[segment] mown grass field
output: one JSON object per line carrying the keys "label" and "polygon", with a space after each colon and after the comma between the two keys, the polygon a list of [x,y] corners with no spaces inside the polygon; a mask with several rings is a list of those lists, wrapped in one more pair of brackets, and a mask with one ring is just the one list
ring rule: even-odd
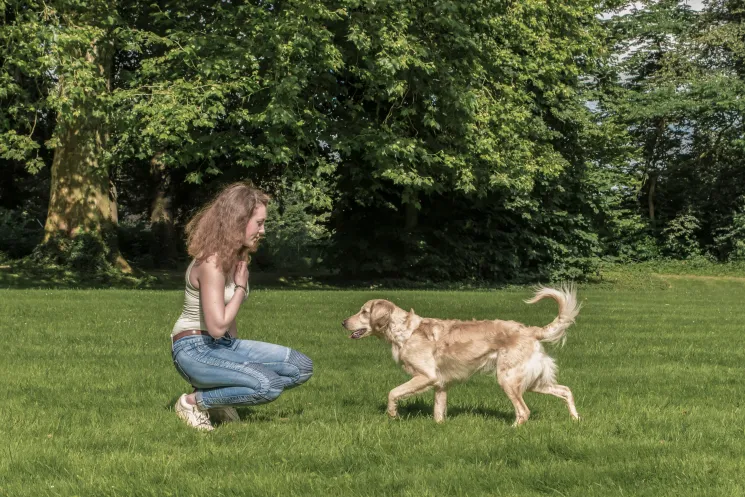
{"label": "mown grass field", "polygon": [[559,380],[573,389],[582,422],[572,422],[563,403],[553,397],[525,394],[533,415],[525,427],[511,428],[514,410],[492,377],[480,376],[449,391],[449,419],[443,426],[433,423],[431,393],[403,402],[401,420],[388,420],[384,413],[387,391],[407,378],[392,361],[389,348],[376,340],[350,341],[339,323],[370,297],[388,298],[422,315],[459,318],[509,318],[537,325],[549,322],[557,310],[551,300],[530,307],[521,301],[530,295],[529,289],[472,292],[255,290],[238,318],[241,336],[293,346],[315,359],[315,375],[307,385],[285,393],[273,404],[241,410],[243,420],[204,434],[187,428],[174,414],[172,404],[188,388],[172,366],[168,334],[182,304],[182,291],[88,290],[0,290],[0,328],[5,345],[0,363],[0,495],[15,496],[359,496],[541,496],[745,496],[745,413],[743,409],[745,358],[745,283],[740,280],[673,278],[663,285],[579,288],[584,307],[563,348],[552,351],[560,366]]}

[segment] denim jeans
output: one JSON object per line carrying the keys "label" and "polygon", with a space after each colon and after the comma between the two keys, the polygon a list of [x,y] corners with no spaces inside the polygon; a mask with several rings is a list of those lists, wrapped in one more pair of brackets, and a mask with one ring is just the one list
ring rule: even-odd
{"label": "denim jeans", "polygon": [[172,354],[173,361],[180,375],[197,389],[196,400],[201,409],[225,406],[245,406],[262,404],[273,401],[286,389],[294,387],[307,381],[313,375],[313,363],[308,357],[292,349],[279,345],[249,340],[222,337],[217,339],[202,335],[195,335],[181,338],[173,344]]}

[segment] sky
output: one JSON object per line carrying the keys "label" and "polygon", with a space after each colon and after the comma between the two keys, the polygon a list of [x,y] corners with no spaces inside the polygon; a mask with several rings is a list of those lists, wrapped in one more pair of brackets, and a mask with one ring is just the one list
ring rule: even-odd
{"label": "sky", "polygon": [[[703,9],[703,0],[682,0],[682,2],[690,6],[692,10],[699,11]],[[620,12],[620,14],[624,14],[629,13],[631,9],[627,8]],[[613,15],[606,15],[601,16],[607,19]],[[636,7],[640,6],[640,2],[635,2]]]}

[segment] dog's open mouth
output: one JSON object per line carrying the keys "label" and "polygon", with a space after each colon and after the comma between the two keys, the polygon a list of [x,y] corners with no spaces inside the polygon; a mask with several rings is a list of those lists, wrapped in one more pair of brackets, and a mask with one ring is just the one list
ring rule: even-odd
{"label": "dog's open mouth", "polygon": [[351,334],[350,333],[349,338],[354,339],[358,339],[362,337],[366,332],[367,331],[364,327],[355,331]]}

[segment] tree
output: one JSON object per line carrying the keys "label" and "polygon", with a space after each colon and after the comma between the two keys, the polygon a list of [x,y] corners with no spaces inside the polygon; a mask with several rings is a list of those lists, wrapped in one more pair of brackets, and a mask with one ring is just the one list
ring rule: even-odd
{"label": "tree", "polygon": [[631,13],[616,18],[611,21],[616,37],[615,51],[619,60],[620,83],[624,91],[617,96],[612,112],[626,123],[630,136],[640,151],[637,173],[641,174],[648,218],[654,226],[658,216],[656,209],[658,185],[681,150],[688,131],[682,124],[682,111],[686,104],[680,97],[676,84],[669,76],[667,61],[684,43],[696,15],[689,6],[676,0],[651,0],[638,7],[634,5]]}
{"label": "tree", "polygon": [[669,234],[685,226],[689,237],[694,237],[696,246],[708,247],[709,252],[726,259],[730,249],[716,246],[719,233],[727,230],[739,212],[745,174],[742,167],[743,107],[741,96],[744,90],[742,72],[743,48],[742,35],[743,8],[739,3],[722,0],[707,2],[703,11],[695,12],[681,1],[645,2],[644,7],[612,21],[617,37],[619,86],[623,89],[603,102],[610,119],[625,125],[639,150],[638,161],[630,164],[630,171],[643,177],[644,187],[640,198],[664,251],[671,254],[681,254],[680,243],[673,248]]}
{"label": "tree", "polygon": [[[2,55],[4,91],[2,97],[11,101],[0,137],[0,151],[4,158],[22,162],[30,172],[37,172],[45,166],[41,147],[54,150],[51,165],[49,202],[44,232],[44,247],[64,257],[74,239],[80,236],[99,239],[99,254],[105,254],[119,269],[129,270],[129,266],[118,252],[116,241],[117,210],[115,192],[110,181],[107,148],[109,139],[111,75],[118,23],[115,4],[96,0],[82,2],[62,0],[48,3],[32,0],[3,2],[5,21],[2,32],[8,42]],[[45,143],[34,133],[40,120],[54,131]],[[20,133],[30,129],[28,135]]]}
{"label": "tree", "polygon": [[[340,28],[348,42],[341,44],[345,70],[337,76],[339,93],[335,107],[342,125],[330,146],[339,152],[338,182],[341,196],[333,212],[337,265],[362,272],[424,274],[422,267],[434,270],[437,279],[513,277],[520,272],[542,273],[558,254],[535,246],[549,241],[554,234],[527,236],[526,225],[542,224],[530,215],[541,210],[537,183],[551,184],[576,165],[572,156],[561,153],[577,145],[572,123],[562,126],[578,110],[580,77],[600,51],[592,2],[536,2],[420,2],[354,6]],[[466,264],[455,270],[454,254]],[[484,236],[471,236],[477,228]],[[454,232],[457,243],[447,240]],[[537,255],[530,263],[526,254]]]}
{"label": "tree", "polygon": [[[164,0],[142,15],[148,19],[149,33],[131,70],[121,72],[122,88],[114,96],[122,115],[114,154],[123,159],[145,163],[156,157],[167,171],[183,170],[188,181],[209,185],[247,176],[280,197],[285,192],[308,199],[309,210],[333,211],[330,221],[339,265],[349,271],[364,265],[363,256],[393,261],[391,268],[403,267],[398,252],[404,250],[426,265],[422,250],[436,225],[453,222],[445,212],[426,210],[450,196],[467,212],[469,203],[498,203],[494,213],[510,212],[520,220],[524,206],[533,204],[537,180],[549,185],[570,168],[584,168],[585,158],[571,152],[586,117],[570,117],[581,109],[580,77],[600,50],[592,2],[422,2],[363,4],[352,0],[331,6],[324,1],[241,4],[218,2],[176,2]],[[479,262],[458,274],[496,275],[478,268],[489,262]],[[355,226],[369,224],[372,217],[377,230],[360,233]],[[553,257],[548,249],[540,251],[543,265]],[[512,248],[519,252],[532,242],[524,240]],[[426,214],[432,222],[422,226],[420,214]],[[539,240],[552,244],[550,233]]]}
{"label": "tree", "polygon": [[91,0],[82,5],[78,2],[56,2],[56,10],[48,12],[48,21],[55,35],[50,51],[57,88],[52,103],[57,123],[53,143],[55,151],[51,169],[51,190],[44,240],[46,244],[58,245],[81,235],[100,237],[102,245],[109,249],[110,258],[120,269],[129,270],[129,266],[119,253],[116,238],[117,217],[116,192],[111,181],[106,154],[109,140],[111,75],[115,46],[114,30],[117,26],[116,3]]}

